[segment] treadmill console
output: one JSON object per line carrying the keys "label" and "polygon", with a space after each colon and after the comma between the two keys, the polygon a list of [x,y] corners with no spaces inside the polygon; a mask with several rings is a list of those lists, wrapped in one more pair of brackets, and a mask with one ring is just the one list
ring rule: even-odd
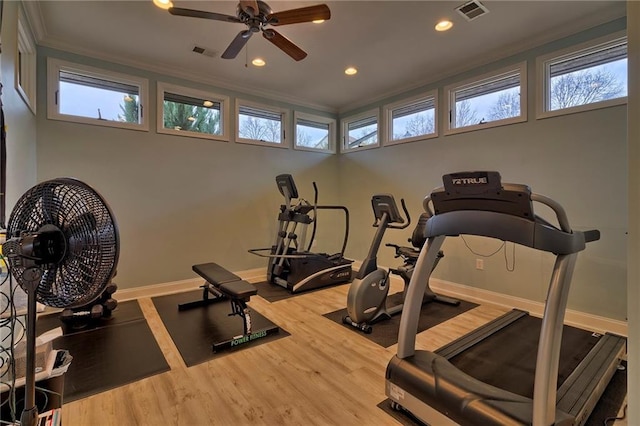
{"label": "treadmill console", "polygon": [[499,172],[491,171],[474,171],[470,172],[461,172],[444,175],[443,179],[444,187],[435,189],[431,195],[435,215],[453,211],[466,210],[481,210],[507,214],[534,220],[533,208],[531,198],[531,190],[527,185],[502,183]]}

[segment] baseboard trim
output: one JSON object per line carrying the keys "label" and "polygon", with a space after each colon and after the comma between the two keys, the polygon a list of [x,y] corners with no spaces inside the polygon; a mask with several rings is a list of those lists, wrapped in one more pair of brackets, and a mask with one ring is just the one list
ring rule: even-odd
{"label": "baseboard trim", "polygon": [[[436,292],[447,296],[456,297],[475,303],[488,303],[508,308],[517,308],[527,311],[533,315],[538,317],[542,317],[544,310],[544,303],[507,295],[443,280],[432,278],[430,282],[431,289]],[[567,309],[565,316],[565,324],[601,333],[608,332],[628,337],[628,329],[627,322],[608,318],[569,309]]]}
{"label": "baseboard trim", "polygon": [[[114,295],[118,301],[124,301],[148,297],[155,297],[165,295],[178,293],[193,290],[197,290],[203,283],[203,278],[194,278],[184,280],[169,282],[119,290]],[[244,280],[252,282],[260,281],[266,279],[266,273],[265,268],[257,268],[248,270],[233,272]]]}
{"label": "baseboard trim", "polygon": [[[478,304],[488,303],[507,308],[517,308],[530,312],[533,316],[542,317],[544,309],[544,303],[507,295],[435,278],[431,278],[430,285],[433,291],[447,296],[459,298]],[[128,289],[118,290],[115,294],[117,300],[123,301],[147,297],[152,297],[183,292],[197,289],[203,283],[201,278],[189,279]],[[601,333],[608,332],[628,337],[628,327],[626,322],[568,309],[565,315],[565,324]],[[233,273],[250,282],[258,282],[266,279],[266,268],[256,268]],[[353,264],[354,274],[359,269],[361,262],[355,260]],[[391,275],[391,279],[403,285],[401,278]]]}

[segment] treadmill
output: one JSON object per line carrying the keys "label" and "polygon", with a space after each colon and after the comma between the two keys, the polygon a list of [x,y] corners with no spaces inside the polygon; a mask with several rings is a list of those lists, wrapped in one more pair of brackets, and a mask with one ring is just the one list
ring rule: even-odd
{"label": "treadmill", "polygon": [[[575,367],[560,383],[558,375],[561,350],[564,318],[571,280],[578,253],[585,249],[586,244],[601,238],[598,230],[582,231],[572,230],[563,207],[549,198],[532,192],[527,185],[502,183],[499,172],[478,171],[443,175],[443,187],[435,189],[424,201],[424,208],[429,217],[426,232],[427,242],[422,248],[407,292],[399,330],[397,355],[387,365],[385,390],[393,408],[406,410],[423,422],[432,424],[507,425],[583,425],[622,361],[626,348],[626,338],[608,333],[602,335]],[[446,237],[463,234],[491,237],[555,254],[556,260],[550,282],[538,340],[532,391],[530,397],[482,382],[454,366],[455,361],[497,333],[504,333],[528,313],[514,310],[434,352],[414,349],[422,297],[438,253]],[[556,215],[558,227],[534,214],[533,202],[548,206]],[[517,336],[510,344],[515,347],[520,340]]]}

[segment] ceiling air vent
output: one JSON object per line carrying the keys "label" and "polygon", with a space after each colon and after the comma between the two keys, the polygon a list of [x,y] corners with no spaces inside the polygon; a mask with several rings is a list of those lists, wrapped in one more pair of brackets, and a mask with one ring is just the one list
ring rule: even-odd
{"label": "ceiling air vent", "polygon": [[466,20],[471,21],[489,12],[489,11],[483,4],[476,0],[472,0],[456,8],[456,9]]}
{"label": "ceiling air vent", "polygon": [[198,46],[194,46],[192,50],[193,52],[204,55],[205,56],[211,57],[215,57],[216,56],[216,52],[214,50]]}

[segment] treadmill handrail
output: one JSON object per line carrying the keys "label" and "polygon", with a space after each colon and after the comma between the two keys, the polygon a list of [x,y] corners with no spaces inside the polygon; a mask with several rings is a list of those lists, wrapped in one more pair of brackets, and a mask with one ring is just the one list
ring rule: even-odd
{"label": "treadmill handrail", "polygon": [[[551,208],[556,215],[560,229],[565,232],[570,233],[572,232],[566,212],[562,206],[554,200],[541,194],[531,193],[530,200],[543,204]],[[431,207],[432,201],[432,195],[430,194],[423,199],[423,208],[429,217],[435,216],[435,214]],[[445,187],[440,187],[433,190],[432,193],[439,191],[443,191]]]}
{"label": "treadmill handrail", "polygon": [[[556,259],[548,290],[539,341],[534,383],[533,411],[532,416],[534,425],[548,425],[554,423],[557,386],[557,376],[563,325],[569,290],[578,252],[585,249],[586,243],[599,239],[599,231],[593,230],[584,232],[572,231],[565,211],[557,202],[543,195],[531,193],[530,200],[544,204],[555,212],[559,228],[534,214],[531,206],[526,206],[516,199],[525,192],[512,191],[518,206],[524,205],[528,210],[512,209],[508,199],[502,204],[501,194],[491,193],[491,204],[482,199],[482,195],[462,196],[452,193],[442,193],[444,188],[438,188],[423,200],[423,207],[429,216],[425,233],[427,240],[420,253],[407,292],[398,336],[397,359],[405,359],[414,356],[417,329],[422,297],[431,275],[432,267],[446,237],[467,234],[497,238],[556,254]],[[431,208],[433,195],[437,190],[444,202],[452,201],[439,213],[434,213],[437,207]]]}

